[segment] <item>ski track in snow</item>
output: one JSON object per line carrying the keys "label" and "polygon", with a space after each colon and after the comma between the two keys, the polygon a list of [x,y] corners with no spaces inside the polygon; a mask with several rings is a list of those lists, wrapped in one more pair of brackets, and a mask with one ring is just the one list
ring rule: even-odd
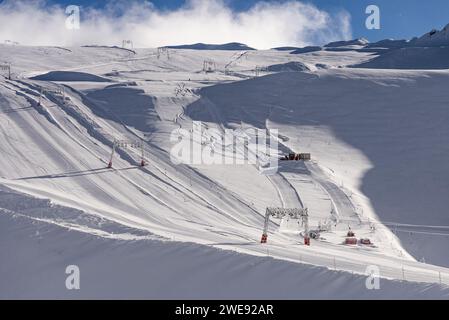
{"label": "ski track in snow", "polygon": [[[350,247],[331,241],[313,241],[311,248],[303,245],[299,236],[277,232],[278,222],[270,222],[269,243],[264,245],[259,244],[265,212],[259,212],[244,195],[202,172],[201,167],[171,164],[166,143],[145,142],[147,167],[138,168],[139,150],[118,148],[113,169],[105,169],[114,139],[140,139],[146,132],[140,132],[120,119],[102,117],[97,115],[106,112],[86,96],[86,89],[93,90],[97,84],[64,84],[67,101],[62,101],[62,97],[48,92],[43,95],[41,105],[38,105],[39,86],[51,89],[58,83],[29,80],[24,77],[42,73],[42,71],[23,71],[21,79],[0,82],[1,111],[0,116],[0,131],[3,138],[0,183],[14,190],[40,198],[49,199],[56,203],[107,219],[126,227],[149,231],[156,236],[178,241],[193,242],[252,255],[265,256],[300,263],[364,274],[368,265],[380,265],[382,277],[412,281],[435,283],[439,282],[439,276],[443,275],[441,282],[449,285],[449,269],[418,262],[407,254],[398,256],[397,249],[390,249],[389,230],[383,228],[379,233],[389,239],[377,248],[356,246]],[[225,82],[232,81],[236,84],[241,78],[221,74],[201,75],[186,62],[200,64],[203,58],[198,52],[188,53],[181,50],[167,61],[162,61],[147,53],[141,57],[117,58],[109,62],[59,68],[54,70],[97,72],[102,77],[106,71],[119,67],[139,70],[151,62],[161,68],[169,68],[161,84],[146,83],[140,78],[123,80],[136,82],[138,87],[146,88],[153,97],[172,97],[174,86],[189,77],[191,87],[202,88],[207,81]],[[254,180],[272,186],[272,197],[277,197],[284,208],[301,208],[305,206],[301,193],[309,190],[300,190],[289,180],[291,175],[307,174],[309,179],[320,186],[330,199],[340,222],[351,221],[351,225],[361,225],[362,221],[351,198],[323,172],[318,163],[310,162],[303,168],[291,169],[288,176],[281,171],[272,175],[262,175],[255,165],[248,166],[248,171],[254,171]],[[282,62],[287,58],[284,53],[251,54],[251,59],[242,59],[248,52],[233,55],[219,52],[215,58],[224,66],[233,65],[237,72],[244,74],[261,63],[252,59]],[[29,217],[35,220],[102,237],[124,240],[141,240],[149,238],[127,234],[113,234],[100,229],[79,225],[75,222],[56,219]],[[171,130],[187,127],[191,122],[183,107],[173,105],[159,111],[175,115],[174,120],[158,123],[153,135],[165,140]],[[213,120],[209,122],[223,133],[228,123],[226,116],[227,110],[223,110],[206,96],[200,96],[200,103]],[[342,230],[337,230],[334,237],[344,239]],[[235,179],[240,179],[231,169],[229,174]]]}

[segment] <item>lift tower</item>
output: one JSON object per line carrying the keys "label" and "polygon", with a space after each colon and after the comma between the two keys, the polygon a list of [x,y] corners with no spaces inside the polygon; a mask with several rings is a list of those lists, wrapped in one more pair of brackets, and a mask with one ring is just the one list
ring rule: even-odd
{"label": "lift tower", "polygon": [[282,208],[272,208],[268,207],[266,210],[264,225],[262,237],[261,239],[261,243],[266,243],[268,236],[268,228],[269,220],[270,216],[276,219],[281,219],[287,216],[292,219],[296,219],[301,220],[304,227],[304,245],[310,245],[309,227],[308,218],[308,208],[288,208],[290,209]]}
{"label": "lift tower", "polygon": [[145,158],[144,144],[142,140],[138,141],[124,140],[114,140],[112,149],[109,162],[108,164],[108,168],[112,168],[113,166],[113,160],[116,150],[117,147],[127,148],[128,147],[140,149],[141,153],[141,157],[140,166],[143,167],[146,165]]}
{"label": "lift tower", "polygon": [[7,79],[10,80],[11,80],[11,65],[8,63],[2,63],[4,64],[0,64],[0,70],[3,70],[8,72],[8,75]]}

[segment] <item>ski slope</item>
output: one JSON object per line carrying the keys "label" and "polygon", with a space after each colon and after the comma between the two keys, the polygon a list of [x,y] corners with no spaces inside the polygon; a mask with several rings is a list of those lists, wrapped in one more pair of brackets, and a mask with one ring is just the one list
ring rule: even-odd
{"label": "ski slope", "polygon": [[[10,258],[0,264],[0,274],[9,276],[0,278],[0,298],[81,299],[91,298],[102,299],[268,299],[328,299],[356,299],[376,298],[415,299],[424,298],[448,299],[448,288],[442,288],[436,284],[422,284],[381,279],[381,290],[365,290],[365,276],[304,265],[271,258],[240,254],[229,250],[220,250],[196,244],[164,241],[142,230],[127,228],[76,210],[49,204],[49,200],[41,200],[22,195],[2,187],[0,191],[0,202],[4,205],[14,200],[22,203],[21,211],[27,215],[0,211],[0,229],[2,236],[0,247],[2,253]],[[61,280],[64,270],[74,258],[81,271],[81,290],[67,290]],[[34,217],[32,213],[41,210],[58,215],[65,224]],[[75,228],[81,221],[85,222],[83,228]],[[16,266],[10,269],[11,259]],[[103,230],[96,229],[100,222]],[[271,277],[266,274],[277,275]]]}
{"label": "ski slope", "polygon": [[[154,239],[193,243],[254,256],[270,257],[299,264],[318,266],[363,275],[368,265],[379,266],[382,278],[437,284],[449,284],[449,262],[444,254],[449,236],[436,237],[431,231],[425,241],[434,246],[425,263],[419,261],[426,247],[406,244],[396,226],[414,225],[420,238],[433,225],[440,226],[444,235],[449,222],[442,209],[447,201],[443,179],[433,183],[434,175],[446,172],[444,139],[442,122],[436,136],[427,135],[435,131],[420,104],[412,104],[418,99],[436,110],[437,120],[443,121],[446,114],[441,104],[447,97],[443,89],[449,81],[447,72],[380,71],[344,68],[370,59],[371,54],[362,52],[323,52],[294,55],[280,51],[221,51],[170,50],[170,56],[158,55],[156,49],[139,49],[134,53],[119,48],[87,47],[62,49],[0,45],[0,59],[10,59],[14,75],[12,80],[0,78],[0,132],[1,138],[0,185],[16,192],[52,202],[65,208],[73,208],[93,217],[89,227],[84,219],[44,210],[25,210],[18,201],[2,203],[2,214],[28,216],[39,221],[104,237],[104,223],[140,231]],[[232,165],[177,164],[170,161],[170,135],[177,130],[195,130],[196,121],[202,121],[200,142],[230,158],[246,152],[246,147],[226,148],[218,142],[230,127],[237,138],[244,138],[246,128],[277,128],[284,138],[279,140],[280,155],[292,151],[312,153],[313,162],[280,162],[277,172],[265,173],[255,164]],[[326,221],[332,221],[333,228],[309,247],[302,245],[301,226],[294,221],[270,221],[268,245],[259,244],[267,206],[309,208],[311,229]],[[388,116],[397,121],[406,114],[401,111],[411,105],[416,107],[412,113],[422,135],[416,137],[413,130],[396,122],[370,134]],[[406,151],[413,151],[411,144],[406,143],[411,136],[424,151],[438,157],[431,167],[419,156],[413,164],[405,166],[401,157]],[[115,140],[144,140],[146,167],[140,167],[140,149],[117,147],[111,170],[107,166]],[[263,72],[254,78],[259,67],[283,64],[296,61],[309,67],[310,72]],[[350,246],[342,245],[349,225],[359,237],[370,237],[375,246]],[[413,178],[413,185],[425,185],[421,199],[412,199],[418,188],[398,188],[394,182],[407,184]],[[214,72],[201,72],[204,59],[213,59],[216,65]],[[423,205],[432,205],[426,218],[421,215]],[[330,69],[318,69],[316,63],[325,63]],[[389,183],[386,195],[381,192],[385,182]],[[120,240],[140,241],[129,235]],[[377,159],[376,154],[389,153],[388,157]],[[401,109],[392,109],[391,103],[399,103]],[[428,121],[422,127],[419,116]],[[400,171],[397,177],[388,168]],[[428,137],[433,143],[425,148]],[[372,122],[362,121],[374,115]],[[378,96],[388,97],[379,103]],[[401,98],[394,99],[399,89]],[[264,156],[255,154],[262,162]]]}

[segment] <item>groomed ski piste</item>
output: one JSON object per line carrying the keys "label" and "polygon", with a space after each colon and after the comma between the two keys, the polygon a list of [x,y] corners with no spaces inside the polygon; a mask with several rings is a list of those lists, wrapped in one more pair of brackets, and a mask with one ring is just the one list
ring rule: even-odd
{"label": "groomed ski piste", "polygon": [[[449,298],[449,268],[448,168],[448,70],[409,70],[352,68],[373,59],[375,53],[361,50],[323,51],[294,55],[282,50],[239,51],[168,49],[134,49],[96,46],[67,48],[0,45],[0,60],[11,63],[11,80],[4,72],[0,78],[0,236],[0,297],[123,298]],[[292,152],[312,153],[311,161],[278,161],[278,167],[266,167],[269,157],[256,151],[257,164],[178,163],[172,160],[173,135],[193,134],[193,147],[211,150],[230,160],[248,152],[248,144],[226,145],[225,135],[252,142],[249,133],[256,128],[278,130],[276,159]],[[270,220],[267,243],[260,244],[266,207],[308,209],[310,230],[328,226],[309,246],[304,245],[303,227],[297,220]],[[79,265],[81,273],[81,290],[65,290],[65,266]],[[380,268],[380,290],[368,290],[365,285],[368,266]],[[369,238],[373,245],[346,245],[345,240],[349,228],[359,238]],[[141,167],[141,149],[131,141],[143,141],[145,167]],[[112,167],[108,167],[115,141],[131,142],[115,145]]]}

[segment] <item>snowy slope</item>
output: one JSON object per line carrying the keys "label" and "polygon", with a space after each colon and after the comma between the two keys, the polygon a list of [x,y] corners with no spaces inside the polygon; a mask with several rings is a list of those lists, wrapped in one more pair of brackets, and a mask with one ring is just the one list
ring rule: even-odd
{"label": "snowy slope", "polygon": [[374,48],[378,49],[380,48],[388,50],[377,51],[381,54],[369,61],[354,65],[354,67],[381,69],[420,69],[424,70],[433,69],[449,69],[449,24],[441,30],[433,30],[418,38],[415,38],[408,41],[404,40],[384,40],[367,45],[366,49]]}
{"label": "snowy slope", "polygon": [[[442,209],[446,202],[444,179],[436,180],[445,171],[444,126],[429,126],[436,120],[427,118],[419,102],[409,114],[407,108],[418,97],[436,111],[435,118],[442,122],[446,114],[442,105],[447,74],[430,72],[423,76],[415,73],[360,71],[337,68],[368,61],[372,53],[358,52],[317,52],[295,55],[280,51],[262,51],[172,50],[162,54],[155,49],[138,49],[133,53],[119,48],[89,47],[64,49],[1,46],[0,60],[10,59],[14,76],[12,80],[0,79],[0,134],[2,138],[0,165],[0,184],[11,189],[101,218],[123,228],[130,228],[158,238],[187,242],[258,256],[269,255],[278,259],[303,264],[307,270],[313,265],[362,274],[368,265],[379,265],[382,277],[432,283],[449,282],[449,269],[415,261],[427,249],[417,242],[407,245],[398,230],[398,239],[392,232],[391,224],[416,224],[420,235],[425,235],[430,225],[449,225]],[[194,130],[193,121],[204,121],[203,128],[216,128],[214,136],[204,129],[202,140],[216,141],[206,146],[216,149],[224,128],[234,128],[235,137],[243,137],[247,128],[279,128],[283,138],[280,142],[281,153],[293,150],[312,152],[314,161],[305,165],[298,163],[283,163],[276,174],[263,174],[256,165],[195,165],[175,164],[170,161],[171,133],[178,129]],[[335,220],[336,226],[310,247],[302,246],[301,228],[286,220],[270,222],[268,245],[259,244],[266,206],[309,207],[311,228],[327,220]],[[66,216],[66,210],[62,208],[59,214],[51,214],[42,221],[95,235],[106,232],[104,225],[93,220],[93,229],[83,227],[84,222]],[[140,168],[140,149],[118,147],[113,169],[106,168],[114,139],[144,140],[147,166]],[[437,156],[432,166],[427,166],[424,158],[404,167],[403,158],[409,139],[420,141],[419,148]],[[443,252],[448,243],[435,241],[433,235],[426,234],[426,242],[434,248],[426,254],[426,261],[444,265],[449,264]],[[349,224],[359,236],[371,237],[376,247],[342,245]],[[284,73],[269,72],[267,67],[290,63],[307,66],[309,73],[294,72]],[[23,212],[15,200],[3,202],[1,207],[8,212]],[[425,120],[419,131],[398,125],[406,115],[415,126]],[[201,70],[205,60],[214,60],[215,70],[206,73]],[[385,148],[391,153],[389,158],[376,158]],[[243,151],[224,148],[227,157]],[[424,216],[419,213],[429,205],[431,214]],[[317,71],[316,64],[325,65],[329,71]],[[90,254],[81,250],[70,254],[82,256]],[[392,177],[389,168],[395,169],[400,173]],[[422,192],[422,198],[412,197],[418,191]],[[379,104],[375,98],[379,96],[386,98]],[[408,186],[399,190],[395,183]],[[426,190],[417,189],[423,182]],[[44,74],[46,78],[31,78]],[[101,250],[102,244],[91,251]],[[39,91],[43,96],[39,105]],[[385,183],[389,188],[382,193]]]}
{"label": "snowy slope", "polygon": [[[365,223],[376,215],[398,233],[404,247],[418,259],[443,265],[449,264],[446,253],[449,238],[447,234],[449,219],[445,208],[449,205],[447,195],[448,191],[445,174],[449,171],[446,160],[449,142],[446,123],[448,119],[445,89],[449,83],[449,72],[430,72],[418,74],[413,72],[336,70],[330,71],[321,71],[316,75],[300,74],[278,74],[259,79],[202,89],[201,96],[222,109],[226,123],[237,123],[241,121],[256,126],[263,126],[268,116],[267,126],[281,129],[282,134],[290,138],[286,144],[298,152],[311,152],[317,161],[348,194],[359,200],[357,211]],[[191,107],[190,115],[193,119],[210,121],[207,110],[199,107],[201,100]],[[274,107],[279,112],[271,112]]]}
{"label": "snowy slope", "polygon": [[406,47],[390,50],[373,59],[370,61],[355,65],[353,66],[359,68],[382,69],[408,69],[412,70],[414,69],[427,70],[449,69],[449,46],[443,47]]}
{"label": "snowy slope", "polygon": [[[86,299],[92,298],[111,299],[321,299],[448,299],[449,289],[430,284],[409,283],[397,281],[381,280],[379,290],[365,290],[365,277],[318,267],[311,267],[274,259],[268,256],[258,257],[243,255],[230,251],[218,250],[197,244],[161,241],[139,230],[127,228],[102,220],[103,227],[109,232],[100,232],[93,228],[95,221],[91,216],[66,208],[55,206],[48,207],[48,203],[3,189],[0,193],[0,202],[7,197],[22,203],[21,213],[0,211],[0,250],[2,257],[0,268],[0,278],[0,299],[10,298],[23,299],[31,298]],[[80,290],[65,290],[65,270],[68,264],[76,264],[80,269]],[[73,223],[83,224],[84,228],[69,232],[62,224],[48,222],[42,212],[51,212],[55,215],[71,216]]]}
{"label": "snowy slope", "polygon": [[449,46],[449,24],[448,24],[441,30],[433,30],[416,39],[411,40],[411,45],[416,46],[428,47],[435,46],[433,47],[444,46]]}

